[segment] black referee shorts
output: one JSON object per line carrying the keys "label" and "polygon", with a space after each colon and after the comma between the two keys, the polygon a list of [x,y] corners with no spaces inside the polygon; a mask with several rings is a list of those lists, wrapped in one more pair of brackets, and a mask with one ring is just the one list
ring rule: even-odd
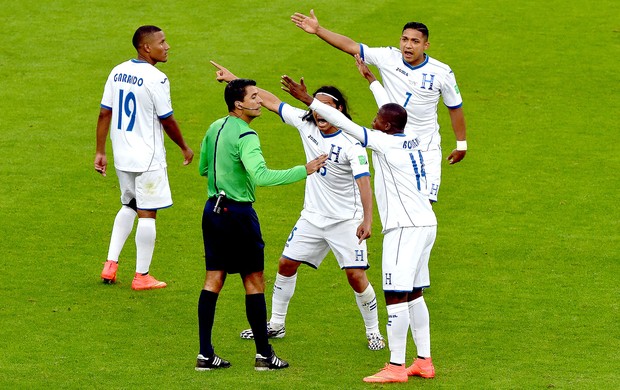
{"label": "black referee shorts", "polygon": [[223,198],[221,212],[218,214],[214,212],[216,198],[211,198],[206,202],[203,214],[202,223],[203,239],[205,251],[205,265],[207,271],[212,270],[225,271],[230,274],[239,273],[244,275],[264,270],[264,243],[261,232],[258,217],[250,202],[237,202]]}

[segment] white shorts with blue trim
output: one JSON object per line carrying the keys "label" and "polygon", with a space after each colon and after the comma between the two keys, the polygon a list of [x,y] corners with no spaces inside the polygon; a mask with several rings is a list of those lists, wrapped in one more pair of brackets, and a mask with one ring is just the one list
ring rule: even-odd
{"label": "white shorts with blue trim", "polygon": [[314,225],[301,216],[290,233],[281,256],[292,260],[302,262],[314,268],[318,268],[331,249],[334,254],[341,269],[348,268],[368,268],[367,249],[366,240],[359,244],[359,240],[356,235],[356,231],[362,220],[348,220],[340,222],[321,228]]}
{"label": "white shorts with blue trim", "polygon": [[172,198],[168,179],[167,170],[164,168],[155,171],[139,172],[131,172],[116,170],[119,181],[121,193],[121,203],[125,205],[129,204],[132,199],[136,199],[137,208],[145,210],[155,210],[165,208],[172,206]]}
{"label": "white shorts with blue trim", "polygon": [[382,268],[383,290],[393,292],[410,292],[418,288],[430,287],[429,259],[432,247],[435,241],[437,226],[425,226],[417,227],[395,228],[385,233],[383,243]]}

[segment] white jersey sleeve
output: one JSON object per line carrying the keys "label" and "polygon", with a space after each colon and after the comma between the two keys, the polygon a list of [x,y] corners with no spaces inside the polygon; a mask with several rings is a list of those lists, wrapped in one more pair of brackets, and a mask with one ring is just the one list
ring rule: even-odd
{"label": "white jersey sleeve", "polygon": [[368,86],[372,92],[376,102],[379,108],[386,104],[391,102],[386,90],[381,83],[377,80],[375,80]]}
{"label": "white jersey sleeve", "polygon": [[278,111],[278,113],[284,123],[288,124],[296,128],[301,131],[300,128],[303,127],[304,123],[303,117],[307,114],[307,111],[294,107],[284,102],[281,102]]}

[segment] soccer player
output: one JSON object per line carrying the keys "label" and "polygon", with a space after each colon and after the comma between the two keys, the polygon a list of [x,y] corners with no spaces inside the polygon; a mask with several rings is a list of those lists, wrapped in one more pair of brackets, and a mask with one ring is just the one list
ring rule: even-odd
{"label": "soccer player", "polygon": [[167,61],[170,47],[162,30],[155,26],[146,25],[138,28],[134,34],[132,42],[137,51],[137,58],[129,60],[115,67],[110,74],[105,85],[97,126],[97,143],[94,169],[105,177],[107,168],[106,141],[109,132],[111,138],[116,171],[120,185],[122,207],[116,215],[111,236],[108,254],[101,277],[105,283],[115,283],[120,253],[132,229],[137,214],[138,220],[135,238],[137,250],[136,270],[131,289],[142,290],[164,288],[167,283],[157,280],[149,274],[156,238],[156,216],[158,210],[172,206],[172,201],[167,172],[166,153],[164,146],[163,131],[180,147],[184,157],[184,165],[191,163],[194,153],[185,141],[173,114],[170,96],[170,84],[166,75],[154,66],[158,63]]}
{"label": "soccer player", "polygon": [[392,47],[371,48],[362,43],[358,43],[349,38],[326,29],[320,25],[312,9],[309,16],[296,12],[291,18],[292,22],[308,33],[314,34],[331,45],[351,55],[358,54],[366,62],[378,67],[385,88],[391,101],[401,105],[407,110],[408,116],[406,131],[415,134],[420,140],[419,149],[422,155],[428,187],[425,191],[431,202],[436,202],[441,180],[441,140],[437,118],[437,107],[440,95],[448,109],[452,126],[456,139],[456,149],[451,152],[447,159],[452,165],[464,159],[467,150],[466,135],[466,128],[460,92],[453,72],[449,66],[427,55],[425,51],[430,46],[428,28],[420,22],[410,22],[404,25],[400,40],[400,50]]}
{"label": "soccer player", "polygon": [[264,243],[262,239],[258,217],[251,204],[255,201],[255,187],[281,185],[299,181],[323,168],[328,155],[321,155],[306,164],[283,170],[269,170],[265,163],[257,133],[248,126],[261,113],[261,98],[255,81],[246,79],[235,79],[226,85],[224,96],[230,114],[215,121],[208,129],[201,145],[199,173],[207,178],[208,199],[205,205],[202,222],[206,273],[205,283],[198,302],[198,314],[200,349],[195,368],[199,371],[228,368],[230,363],[215,354],[211,339],[217,300],[228,274],[240,273],[246,293],[245,302],[247,319],[255,336],[255,369],[259,371],[283,369],[289,366],[287,362],[277,357],[268,341],[266,305],[264,294]]}
{"label": "soccer player", "polygon": [[[283,102],[270,92],[259,89],[262,106],[279,115],[285,123],[297,128],[300,134],[307,160],[311,160],[324,153],[328,153],[327,165],[317,174],[307,178],[305,189],[304,208],[287,241],[279,261],[272,299],[272,312],[268,327],[268,337],[281,338],[285,336],[285,321],[289,305],[295,290],[298,269],[302,263],[317,269],[331,249],[354,291],[357,304],[365,324],[366,336],[369,349],[378,350],[385,348],[385,342],[379,330],[376,295],[365,271],[368,267],[366,239],[371,236],[372,212],[372,194],[368,160],[366,151],[358,142],[323,119],[320,115],[293,107]],[[314,93],[315,97],[326,104],[336,108],[348,116],[346,99],[336,87],[322,86]],[[224,67],[211,61],[218,70],[216,74],[218,81],[230,82],[237,77]],[[255,336],[250,328],[240,333],[243,339],[251,339]]]}
{"label": "soccer player", "polygon": [[[391,362],[375,375],[364,378],[364,382],[408,382],[408,376],[435,377],[430,352],[430,323],[428,309],[423,297],[423,289],[431,285],[428,264],[431,250],[435,240],[437,220],[428,199],[421,191],[425,179],[420,170],[421,162],[418,138],[403,132],[408,117],[403,107],[395,103],[388,103],[380,108],[372,124],[373,130],[369,130],[354,123],[340,112],[307,94],[303,79],[299,85],[287,76],[283,76],[282,81],[284,89],[335,126],[357,139],[366,147],[372,149],[375,172],[375,192],[384,234],[382,262],[383,286],[388,312],[387,334]],[[410,322],[418,356],[410,366],[406,367],[406,343]]]}

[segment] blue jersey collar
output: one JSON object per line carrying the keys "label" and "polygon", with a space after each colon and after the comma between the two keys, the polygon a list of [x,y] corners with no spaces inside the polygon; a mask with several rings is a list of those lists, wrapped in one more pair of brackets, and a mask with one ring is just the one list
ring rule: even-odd
{"label": "blue jersey collar", "polygon": [[403,64],[409,68],[409,69],[414,70],[419,68],[427,64],[429,59],[428,55],[425,52],[424,55],[424,61],[418,65],[417,66],[413,66],[405,61],[406,60],[402,59]]}

